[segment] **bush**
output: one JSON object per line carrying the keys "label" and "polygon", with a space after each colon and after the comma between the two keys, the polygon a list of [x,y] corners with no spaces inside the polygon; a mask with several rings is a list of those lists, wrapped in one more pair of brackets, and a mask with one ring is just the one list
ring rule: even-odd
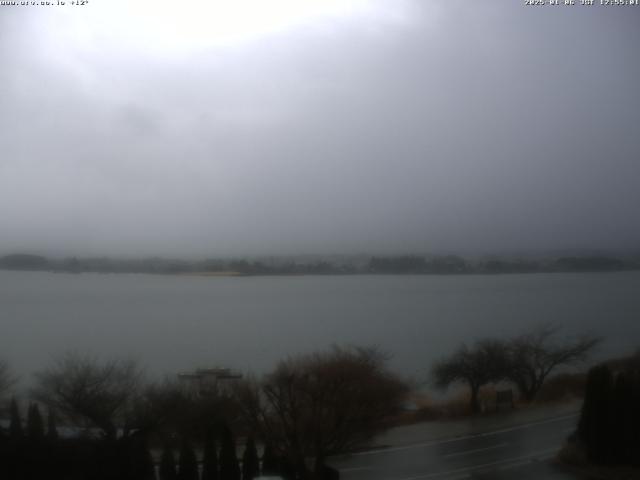
{"label": "bush", "polygon": [[541,389],[537,398],[537,402],[553,402],[583,397],[585,390],[587,376],[583,373],[561,373],[550,378]]}
{"label": "bush", "polygon": [[606,363],[592,368],[587,377],[584,402],[578,429],[578,436],[590,461],[600,464],[626,464],[637,463],[640,450],[640,417],[637,406],[640,402],[640,373],[633,367],[614,372]]}

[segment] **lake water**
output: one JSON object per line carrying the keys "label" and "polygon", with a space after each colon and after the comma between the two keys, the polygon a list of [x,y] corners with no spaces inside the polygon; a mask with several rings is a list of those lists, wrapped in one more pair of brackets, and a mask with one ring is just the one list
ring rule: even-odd
{"label": "lake water", "polygon": [[171,373],[200,366],[221,365],[260,372],[270,369],[283,356],[339,344],[378,345],[393,354],[392,368],[420,380],[425,378],[433,360],[452,351],[459,343],[486,336],[510,336],[547,321],[561,326],[567,335],[590,332],[607,337],[598,356],[627,353],[640,346],[640,272],[596,274],[529,274],[525,275],[224,277],[168,276],[109,274],[62,274],[0,271],[0,356],[9,361],[14,371],[27,381],[31,373],[48,365],[53,355],[71,349],[109,356],[134,356],[152,373]]}

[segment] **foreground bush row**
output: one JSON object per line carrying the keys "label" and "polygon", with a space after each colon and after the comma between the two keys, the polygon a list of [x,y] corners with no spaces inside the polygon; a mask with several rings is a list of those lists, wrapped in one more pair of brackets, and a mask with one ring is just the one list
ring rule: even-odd
{"label": "foreground bush row", "polygon": [[[198,455],[188,438],[179,439],[179,446],[167,441],[154,459],[148,447],[148,435],[140,431],[124,435],[116,439],[80,437],[76,438],[60,438],[54,424],[50,424],[46,435],[43,428],[31,428],[23,434],[18,417],[13,417],[8,433],[0,436],[0,477],[4,480],[212,480],[251,480],[262,474],[269,476],[280,476],[284,479],[310,478],[331,480],[339,478],[337,472],[324,465],[317,465],[312,476],[299,474],[286,457],[277,456],[273,448],[266,446],[260,459],[255,443],[251,437],[247,439],[241,461],[237,457],[235,440],[230,429],[225,426],[217,432],[208,432]],[[31,406],[29,420],[33,419],[37,406]]]}

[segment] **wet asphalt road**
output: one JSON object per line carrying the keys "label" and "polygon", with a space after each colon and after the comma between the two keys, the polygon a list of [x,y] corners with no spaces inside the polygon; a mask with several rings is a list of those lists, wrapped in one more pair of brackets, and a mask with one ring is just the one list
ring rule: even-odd
{"label": "wet asphalt road", "polygon": [[515,479],[519,480],[534,479],[565,480],[582,478],[560,470],[550,462],[566,439],[575,428],[578,415],[567,415],[562,417],[554,418],[480,434],[363,452],[334,459],[331,463],[340,470],[342,480],[448,480],[468,478],[477,479]]}

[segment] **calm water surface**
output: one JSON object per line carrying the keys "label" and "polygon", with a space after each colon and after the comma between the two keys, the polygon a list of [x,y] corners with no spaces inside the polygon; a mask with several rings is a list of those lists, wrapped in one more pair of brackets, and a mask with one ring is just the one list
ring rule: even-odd
{"label": "calm water surface", "polygon": [[607,336],[599,356],[627,352],[640,346],[640,272],[601,274],[546,274],[474,276],[381,276],[209,277],[93,274],[61,274],[0,271],[0,356],[10,361],[13,370],[27,380],[31,373],[47,365],[54,354],[70,349],[93,351],[103,355],[136,356],[151,373],[173,372],[198,366],[227,365],[242,370],[264,371],[285,355],[322,348],[332,344],[377,344],[393,354],[392,367],[418,379],[424,379],[432,361],[456,347],[459,343],[488,335],[506,336],[516,334],[542,322],[555,322],[569,335],[586,331]]}

